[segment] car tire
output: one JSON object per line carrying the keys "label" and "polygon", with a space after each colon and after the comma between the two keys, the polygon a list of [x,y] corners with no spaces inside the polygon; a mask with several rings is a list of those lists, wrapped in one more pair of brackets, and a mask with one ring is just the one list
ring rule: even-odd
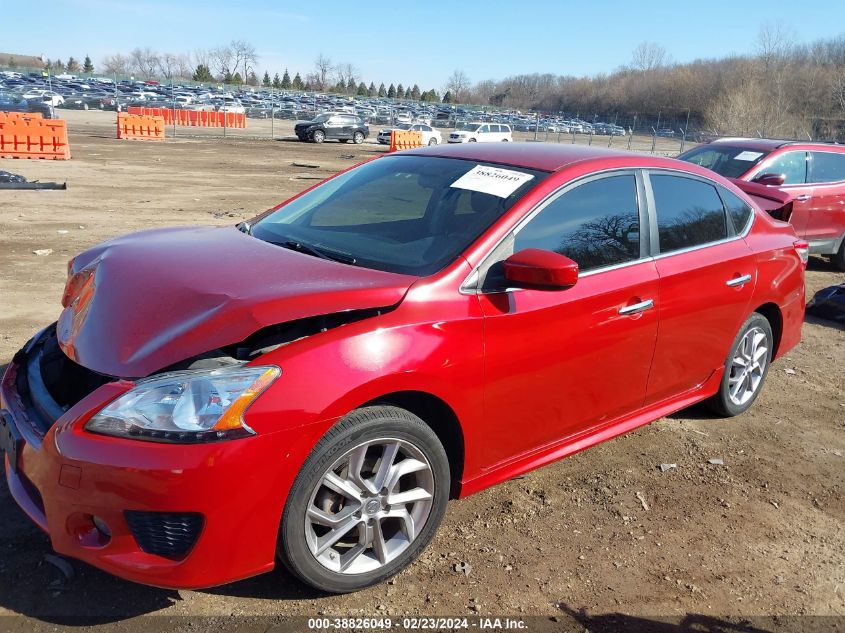
{"label": "car tire", "polygon": [[845,272],[845,238],[839,248],[837,252],[830,257],[830,261],[835,269],[841,272]]}
{"label": "car tire", "polygon": [[364,135],[362,132],[358,131],[353,134],[353,139],[352,139],[355,144],[362,144],[364,140]]}
{"label": "car tire", "polygon": [[83,103],[83,110],[89,110],[89,105],[87,103]]}
{"label": "car tire", "polygon": [[[445,513],[451,481],[449,463],[444,449],[434,431],[418,417],[403,409],[391,406],[370,406],[353,411],[334,426],[320,439],[303,465],[288,494],[279,532],[277,552],[285,567],[306,584],[329,593],[348,593],[382,582],[402,570],[419,556],[433,537]],[[410,501],[388,504],[388,498],[401,494]],[[389,467],[382,471],[381,464],[386,454],[391,456]]]}
{"label": "car tire", "polygon": [[477,139],[473,138],[471,138],[466,141],[472,143],[477,142]]}
{"label": "car tire", "polygon": [[762,390],[772,360],[774,339],[770,323],[763,315],[755,312],[744,322],[732,344],[725,363],[723,375],[718,392],[705,402],[714,413],[724,417],[733,417],[746,411],[754,402]]}
{"label": "car tire", "polygon": [[436,146],[438,143],[437,139],[435,138],[431,138],[428,143],[428,146]]}
{"label": "car tire", "polygon": [[502,142],[508,142],[508,139],[502,139]]}
{"label": "car tire", "polygon": [[324,142],[325,138],[325,134],[322,130],[317,130],[312,133],[312,139],[314,142],[319,144]]}

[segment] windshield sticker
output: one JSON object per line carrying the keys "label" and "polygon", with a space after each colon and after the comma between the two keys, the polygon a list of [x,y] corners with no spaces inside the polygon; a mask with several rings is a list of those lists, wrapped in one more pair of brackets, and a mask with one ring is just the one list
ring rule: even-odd
{"label": "windshield sticker", "polygon": [[507,198],[523,184],[533,178],[531,174],[500,168],[477,165],[454,182],[451,187],[480,192],[503,198]]}
{"label": "windshield sticker", "polygon": [[745,161],[752,161],[756,160],[764,154],[761,152],[747,151],[743,151],[734,157],[734,160]]}

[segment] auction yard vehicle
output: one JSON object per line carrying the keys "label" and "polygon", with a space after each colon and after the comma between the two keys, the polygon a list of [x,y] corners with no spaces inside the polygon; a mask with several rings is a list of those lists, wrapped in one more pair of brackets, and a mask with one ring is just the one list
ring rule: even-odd
{"label": "auction yard vehicle", "polygon": [[740,186],[747,189],[742,183],[752,183],[790,195],[791,204],[781,218],[787,220],[794,226],[798,236],[808,241],[811,253],[829,257],[838,270],[845,271],[845,146],[836,144],[743,138],[726,138],[702,145],[682,154],[678,158],[710,169],[723,176],[741,181]]}
{"label": "auction yard vehicle", "polygon": [[316,116],[312,121],[295,123],[294,131],[300,141],[312,141],[320,144],[326,140],[335,139],[345,142],[351,140],[357,144],[361,144],[369,134],[369,128],[362,118],[352,114],[336,113],[324,113]]}
{"label": "auction yard vehicle", "polygon": [[505,124],[497,124],[480,122],[460,123],[455,130],[449,134],[448,141],[450,143],[485,142],[508,142],[512,141],[512,132],[510,126]]}
{"label": "auction yard vehicle", "polygon": [[442,137],[440,132],[429,125],[420,123],[399,125],[392,128],[385,128],[380,131],[377,137],[377,141],[381,144],[390,144],[390,130],[417,131],[422,134],[422,145],[436,145],[442,142]]}
{"label": "auction yard vehicle", "polygon": [[720,416],[742,414],[759,395],[771,363],[799,343],[804,312],[804,269],[808,249],[789,225],[767,216],[729,181],[703,168],[671,159],[575,145],[500,144],[427,147],[383,156],[342,172],[250,221],[235,226],[156,229],[116,238],[71,259],[59,320],[40,331],[13,357],[0,384],[0,438],[10,493],[28,516],[49,535],[54,549],[129,580],[165,587],[206,587],[269,571],[278,557],[293,575],[327,592],[353,591],[384,580],[411,563],[429,543],[451,498],[465,497],[705,399]]}

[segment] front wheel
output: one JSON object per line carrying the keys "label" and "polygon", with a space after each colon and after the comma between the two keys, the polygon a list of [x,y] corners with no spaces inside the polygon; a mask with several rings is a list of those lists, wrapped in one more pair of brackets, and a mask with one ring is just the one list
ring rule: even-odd
{"label": "front wheel", "polygon": [[352,592],[383,581],[402,570],[418,557],[431,540],[445,513],[450,485],[449,463],[442,445],[433,431],[421,419],[405,410],[390,406],[371,406],[354,411],[329,430],[317,444],[300,471],[291,488],[283,515],[277,549],[282,562],[292,573],[311,586],[332,593]]}
{"label": "front wheel", "polygon": [[719,390],[713,397],[706,401],[709,408],[719,415],[730,417],[738,415],[750,408],[762,389],[773,355],[773,335],[770,323],[764,316],[755,312],[743,324],[732,345],[724,366],[724,372]]}
{"label": "front wheel", "polygon": [[474,138],[470,138],[469,140],[468,138],[468,142],[472,143],[478,141]]}
{"label": "front wheel", "polygon": [[353,142],[356,144],[362,144],[364,140],[364,134],[359,131],[354,133],[353,138]]}
{"label": "front wheel", "polygon": [[322,130],[317,130],[313,132],[312,136],[312,140],[316,143],[323,143],[325,139],[325,134]]}
{"label": "front wheel", "polygon": [[434,138],[434,137],[430,139],[428,143],[428,146],[434,146],[438,144],[438,142],[437,138]]}

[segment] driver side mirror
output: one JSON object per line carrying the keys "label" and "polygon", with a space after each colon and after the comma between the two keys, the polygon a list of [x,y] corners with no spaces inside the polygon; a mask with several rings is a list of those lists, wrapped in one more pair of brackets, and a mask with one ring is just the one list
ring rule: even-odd
{"label": "driver side mirror", "polygon": [[759,184],[767,186],[780,186],[784,184],[785,179],[784,175],[780,174],[770,173],[765,173],[755,178],[754,181]]}
{"label": "driver side mirror", "polygon": [[578,279],[578,264],[570,258],[552,251],[532,248],[514,253],[503,262],[504,278],[512,287],[520,287],[553,290],[565,289],[575,285]]}

